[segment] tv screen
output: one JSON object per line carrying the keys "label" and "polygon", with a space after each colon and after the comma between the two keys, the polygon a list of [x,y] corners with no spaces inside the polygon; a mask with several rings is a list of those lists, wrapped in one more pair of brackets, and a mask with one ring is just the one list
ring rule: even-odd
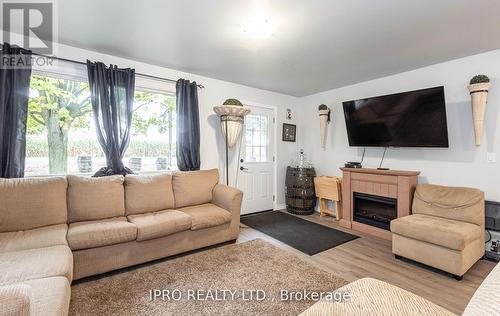
{"label": "tv screen", "polygon": [[448,138],[444,91],[443,86],[426,89],[343,102],[343,106],[347,129],[349,146],[384,147],[449,147]]}

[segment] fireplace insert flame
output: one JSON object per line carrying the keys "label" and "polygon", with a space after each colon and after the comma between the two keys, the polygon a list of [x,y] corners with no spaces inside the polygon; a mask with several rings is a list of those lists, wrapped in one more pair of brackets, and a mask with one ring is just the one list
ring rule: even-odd
{"label": "fireplace insert flame", "polygon": [[353,194],[353,220],[357,222],[388,230],[390,230],[390,221],[397,218],[397,199],[361,193],[355,192]]}

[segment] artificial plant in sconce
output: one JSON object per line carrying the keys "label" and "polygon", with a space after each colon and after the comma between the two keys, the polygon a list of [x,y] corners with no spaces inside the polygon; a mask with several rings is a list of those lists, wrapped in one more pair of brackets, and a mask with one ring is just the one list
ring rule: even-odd
{"label": "artificial plant in sconce", "polygon": [[228,165],[229,165],[228,152],[228,148],[234,147],[237,143],[240,138],[245,116],[250,113],[250,109],[244,107],[240,101],[236,99],[227,99],[222,106],[214,106],[213,111],[219,116],[222,132],[222,134],[226,144],[226,184],[229,184]]}
{"label": "artificial plant in sconce", "polygon": [[468,88],[471,96],[472,109],[473,113],[473,118],[475,138],[475,142],[476,146],[480,146],[484,127],[484,118],[487,101],[488,92],[491,85],[490,80],[486,75],[476,75],[470,80]]}
{"label": "artificial plant in sconce", "polygon": [[320,137],[321,147],[324,148],[326,147],[327,124],[330,122],[330,110],[325,104],[321,104],[318,108],[319,115],[320,119]]}
{"label": "artificial plant in sconce", "polygon": [[231,99],[231,98],[224,101],[223,105],[238,106],[243,107],[243,105],[240,101],[236,99]]}

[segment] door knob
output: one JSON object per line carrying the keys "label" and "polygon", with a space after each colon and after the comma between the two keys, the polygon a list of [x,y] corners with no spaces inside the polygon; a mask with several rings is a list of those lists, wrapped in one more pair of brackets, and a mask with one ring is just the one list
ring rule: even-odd
{"label": "door knob", "polygon": [[247,170],[249,169],[242,166],[240,168],[241,171]]}

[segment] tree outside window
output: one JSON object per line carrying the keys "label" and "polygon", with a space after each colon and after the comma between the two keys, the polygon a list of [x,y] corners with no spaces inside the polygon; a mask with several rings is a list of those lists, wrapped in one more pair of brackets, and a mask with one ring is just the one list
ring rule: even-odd
{"label": "tree outside window", "polygon": [[48,154],[49,174],[63,174],[67,173],[68,160],[68,134],[72,128],[89,128],[89,121],[92,111],[88,84],[79,81],[55,78],[51,77],[34,75],[31,80],[29,107],[29,113],[27,131],[28,135],[33,135],[46,134],[47,142],[46,148],[40,145],[40,155]]}

